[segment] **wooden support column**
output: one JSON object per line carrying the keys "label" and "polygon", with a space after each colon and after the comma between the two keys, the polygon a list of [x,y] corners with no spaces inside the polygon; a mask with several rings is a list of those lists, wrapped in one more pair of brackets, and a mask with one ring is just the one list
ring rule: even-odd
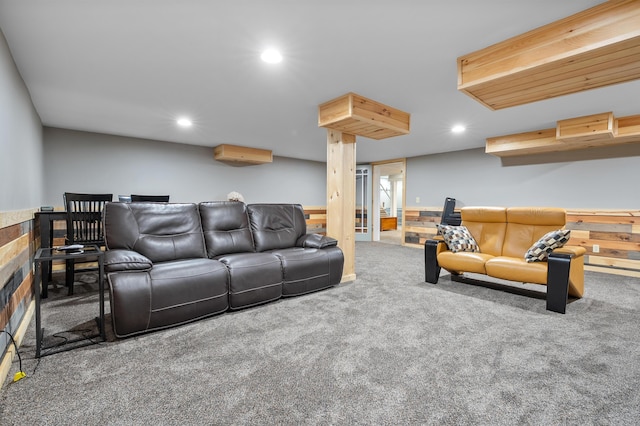
{"label": "wooden support column", "polygon": [[319,105],[318,126],[327,128],[327,235],[337,239],[344,256],[344,264],[342,282],[355,280],[355,204],[356,135],[378,140],[409,133],[410,114],[353,93],[348,93],[340,97]]}
{"label": "wooden support column", "polygon": [[327,235],[337,239],[344,255],[344,265],[342,282],[351,281],[356,279],[355,268],[355,197],[356,139],[355,135],[341,132],[337,130],[327,129],[327,222],[326,227]]}

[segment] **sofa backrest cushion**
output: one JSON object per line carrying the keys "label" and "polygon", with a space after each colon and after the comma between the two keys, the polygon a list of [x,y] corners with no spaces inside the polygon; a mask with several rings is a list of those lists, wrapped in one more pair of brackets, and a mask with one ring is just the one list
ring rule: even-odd
{"label": "sofa backrest cushion", "polygon": [[563,208],[541,207],[512,207],[507,209],[507,228],[502,252],[504,256],[523,258],[529,248],[548,232],[560,229],[566,225],[566,212]]}
{"label": "sofa backrest cushion", "polygon": [[199,204],[200,213],[206,246],[207,254],[210,258],[224,254],[255,251],[251,233],[246,205],[242,202],[236,201],[217,201],[215,202],[204,202]]}
{"label": "sofa backrest cushion", "polygon": [[469,231],[472,235],[480,248],[480,252],[497,256],[501,255],[506,229],[506,208],[500,207],[461,207],[461,213],[462,225],[466,226]]}
{"label": "sofa backrest cushion", "polygon": [[183,259],[206,257],[204,241],[198,208],[197,204],[159,203],[142,203],[107,203],[104,212],[105,242],[108,249],[125,249],[135,251],[145,256],[153,262],[159,262]]}
{"label": "sofa backrest cushion", "polygon": [[249,204],[247,207],[256,250],[260,252],[268,250],[295,247],[298,238],[306,233],[306,222],[303,209],[300,204]]}

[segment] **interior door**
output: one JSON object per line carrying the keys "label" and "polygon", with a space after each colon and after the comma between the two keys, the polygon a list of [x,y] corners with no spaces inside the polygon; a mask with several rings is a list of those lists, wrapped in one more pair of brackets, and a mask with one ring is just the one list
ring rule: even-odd
{"label": "interior door", "polygon": [[356,185],[355,222],[356,226],[355,233],[355,241],[372,241],[372,201],[371,196],[372,192],[371,187],[371,166],[358,165],[356,168]]}

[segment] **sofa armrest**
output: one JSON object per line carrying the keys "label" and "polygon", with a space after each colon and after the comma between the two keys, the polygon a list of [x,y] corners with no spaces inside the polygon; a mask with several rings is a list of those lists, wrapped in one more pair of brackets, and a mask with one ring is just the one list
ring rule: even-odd
{"label": "sofa armrest", "polygon": [[554,249],[552,253],[559,254],[566,254],[575,257],[583,256],[586,252],[587,251],[584,247],[578,246],[564,246],[560,248]]}
{"label": "sofa armrest", "polygon": [[431,240],[438,243],[437,248],[436,255],[444,251],[449,251],[449,248],[444,240],[444,237],[441,235],[436,235],[431,238]]}
{"label": "sofa armrest", "polygon": [[297,247],[312,248],[317,248],[319,249],[329,247],[336,246],[338,242],[336,239],[318,234],[304,234],[297,240],[296,245]]}
{"label": "sofa armrest", "polygon": [[560,313],[565,313],[567,301],[569,295],[579,298],[583,296],[584,290],[584,262],[583,257],[586,252],[585,247],[575,246],[566,246],[553,250],[549,255],[547,260],[548,264],[547,281],[547,310],[554,311]]}
{"label": "sofa armrest", "polygon": [[108,250],[105,254],[104,267],[106,272],[131,271],[147,271],[151,269],[153,265],[152,261],[140,253],[134,251],[122,249],[117,249],[115,250]]}

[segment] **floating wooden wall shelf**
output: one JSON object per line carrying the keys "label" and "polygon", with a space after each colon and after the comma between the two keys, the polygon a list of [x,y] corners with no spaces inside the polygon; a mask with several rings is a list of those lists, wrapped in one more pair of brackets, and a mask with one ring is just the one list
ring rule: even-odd
{"label": "floating wooden wall shelf", "polygon": [[273,161],[271,150],[267,150],[247,147],[224,144],[214,147],[214,159],[234,165],[238,166],[255,165],[269,163]]}
{"label": "floating wooden wall shelf", "polygon": [[345,133],[378,140],[410,133],[410,114],[353,93],[347,94],[319,105],[318,125]]}
{"label": "floating wooden wall shelf", "polygon": [[584,11],[467,55],[458,58],[458,89],[490,108],[496,110],[595,88],[633,80],[640,78],[640,0],[611,0]]}
{"label": "floating wooden wall shelf", "polygon": [[502,157],[515,156],[583,149],[595,147],[618,145],[628,143],[640,142],[640,115],[629,116],[615,119],[612,112],[597,114],[558,121],[556,128],[503,136],[487,138],[486,143],[486,153]]}

